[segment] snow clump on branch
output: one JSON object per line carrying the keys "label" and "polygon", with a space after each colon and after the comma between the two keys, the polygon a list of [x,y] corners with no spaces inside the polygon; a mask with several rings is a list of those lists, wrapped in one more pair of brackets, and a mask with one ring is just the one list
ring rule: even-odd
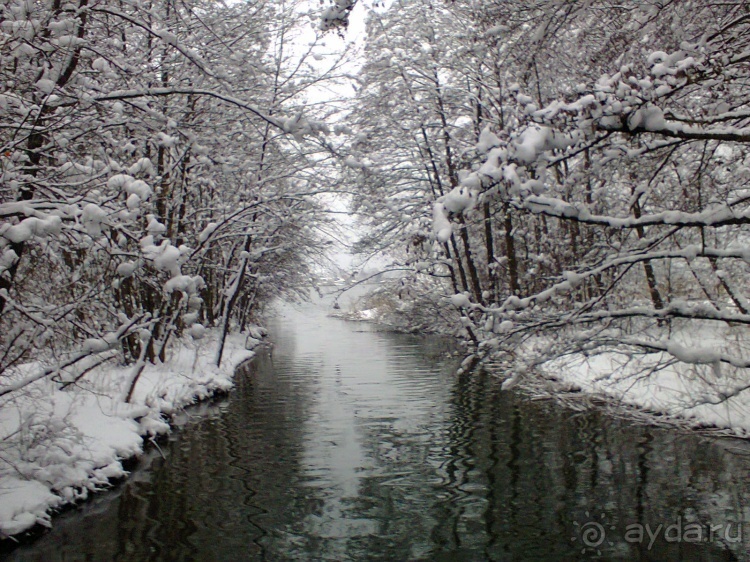
{"label": "snow clump on branch", "polygon": [[321,15],[320,30],[324,32],[347,27],[349,15],[354,7],[356,0],[334,0],[333,5],[325,9]]}

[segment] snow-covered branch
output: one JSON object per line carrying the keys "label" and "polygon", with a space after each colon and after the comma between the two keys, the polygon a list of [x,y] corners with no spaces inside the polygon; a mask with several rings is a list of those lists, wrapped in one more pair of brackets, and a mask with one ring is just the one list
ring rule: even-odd
{"label": "snow-covered branch", "polygon": [[287,121],[274,118],[255,106],[239,98],[220,92],[212,90],[200,88],[168,87],[160,88],[149,88],[129,90],[117,90],[101,95],[93,96],[93,100],[98,102],[124,100],[138,98],[171,96],[178,95],[195,95],[212,97],[250,112],[260,118],[272,125],[286,132],[291,132],[291,125],[287,125]]}
{"label": "snow-covered branch", "polygon": [[623,218],[592,214],[583,204],[572,204],[560,199],[542,196],[530,196],[519,203],[513,202],[514,207],[535,213],[588,224],[604,226],[617,229],[634,229],[646,226],[665,225],[680,227],[717,227],[744,225],[750,224],[750,206],[743,209],[733,209],[731,205],[718,205],[700,212],[694,213],[679,211],[668,211],[635,217]]}
{"label": "snow-covered branch", "polygon": [[125,322],[117,331],[108,334],[101,338],[91,338],[85,341],[82,350],[66,360],[9,384],[0,386],[0,397],[22,389],[32,383],[60,372],[64,369],[72,366],[86,358],[95,355],[111,359],[121,355],[121,351],[114,346],[134,331],[142,327],[138,323],[143,319],[142,315]]}

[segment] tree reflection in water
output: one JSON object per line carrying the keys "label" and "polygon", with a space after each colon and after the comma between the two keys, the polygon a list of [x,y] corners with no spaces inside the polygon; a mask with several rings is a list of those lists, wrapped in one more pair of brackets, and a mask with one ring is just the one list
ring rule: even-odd
{"label": "tree reflection in water", "polygon": [[[273,328],[275,349],[239,371],[236,389],[226,401],[192,413],[186,429],[175,433],[163,447],[165,459],[153,450],[125,484],[57,520],[52,532],[7,556],[9,560],[488,560],[575,560],[589,556],[625,560],[727,560],[748,558],[745,544],[723,540],[725,526],[733,522],[729,541],[750,530],[745,524],[750,458],[740,444],[712,442],[699,437],[625,423],[596,412],[576,413],[550,403],[532,402],[511,392],[501,392],[497,380],[483,372],[455,376],[456,361],[446,358],[446,344],[441,340],[377,332],[374,328],[330,319],[311,304],[301,309],[284,308]],[[683,535],[691,521],[722,529],[712,542],[688,543]],[[633,528],[661,529],[654,540],[636,541]],[[668,542],[663,531],[670,524],[679,540]],[[582,532],[598,528],[605,534],[593,540]]]}

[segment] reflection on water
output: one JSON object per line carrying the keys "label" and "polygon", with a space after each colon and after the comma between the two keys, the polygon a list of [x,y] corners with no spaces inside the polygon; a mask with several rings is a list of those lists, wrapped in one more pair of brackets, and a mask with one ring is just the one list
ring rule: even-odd
{"label": "reflection on water", "polygon": [[373,327],[330,319],[311,304],[297,309],[284,307],[271,328],[276,347],[237,375],[237,387],[228,400],[198,413],[162,447],[165,459],[155,450],[127,483],[57,520],[53,532],[9,555],[8,560],[272,560],[572,560],[594,558],[625,560],[748,560],[750,510],[746,505],[750,452],[733,443],[713,443],[691,436],[631,425],[593,413],[577,414],[545,402],[532,402],[499,389],[497,381],[483,373],[455,376],[455,361],[446,358],[443,341],[374,331]]}

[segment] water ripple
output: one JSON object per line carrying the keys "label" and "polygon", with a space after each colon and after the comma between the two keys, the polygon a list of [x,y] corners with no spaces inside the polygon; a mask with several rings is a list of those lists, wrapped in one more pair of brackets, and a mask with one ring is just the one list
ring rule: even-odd
{"label": "water ripple", "polygon": [[623,526],[635,522],[658,524],[687,515],[715,525],[728,519],[744,522],[750,483],[742,476],[750,471],[750,459],[716,444],[651,428],[633,427],[595,413],[576,414],[501,391],[497,380],[484,372],[455,376],[456,360],[446,357],[450,347],[439,340],[373,331],[369,326],[329,319],[314,306],[285,307],[271,326],[275,348],[238,371],[236,388],[229,399],[190,421],[163,446],[167,460],[155,455],[108,499],[103,497],[58,520],[54,530],[32,546],[16,549],[9,560],[270,560],[556,560],[580,558],[582,545],[574,533],[593,514],[608,516],[617,530],[608,533],[604,556],[617,559],[716,560],[747,557],[741,544],[675,544],[660,540],[648,551],[624,539]]}

